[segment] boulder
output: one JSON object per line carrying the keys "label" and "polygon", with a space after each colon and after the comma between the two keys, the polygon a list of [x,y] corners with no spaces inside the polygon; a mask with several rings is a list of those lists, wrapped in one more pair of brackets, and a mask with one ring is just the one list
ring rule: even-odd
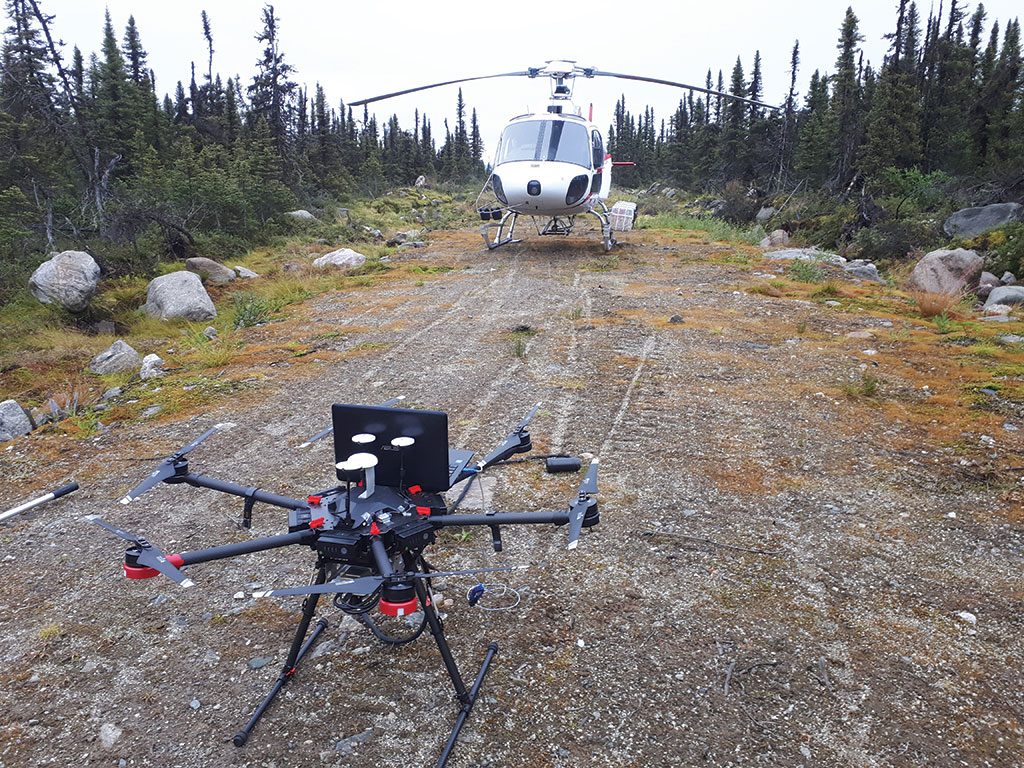
{"label": "boulder", "polygon": [[426,184],[426,180],[425,176],[421,175],[417,177],[413,185],[418,188],[424,187]]}
{"label": "boulder", "polygon": [[163,359],[155,354],[148,354],[142,361],[140,372],[140,378],[146,380],[159,377],[164,375],[163,367],[164,363]]}
{"label": "boulder", "polygon": [[300,209],[284,213],[285,215],[293,219],[303,221],[313,221],[316,217],[308,211],[303,209]]}
{"label": "boulder", "polygon": [[149,283],[147,294],[147,301],[142,309],[149,315],[159,317],[164,320],[181,319],[196,321],[212,319],[217,316],[217,312],[198,275],[187,271],[178,271],[156,278]]}
{"label": "boulder", "polygon": [[356,268],[363,265],[366,260],[365,256],[349,248],[343,248],[338,250],[328,253],[314,260],[313,266],[319,268],[326,268],[331,267],[347,269]]}
{"label": "boulder", "polygon": [[991,306],[996,305],[1013,305],[1024,304],[1024,286],[1001,286],[993,288],[988,297],[985,304],[986,309]]}
{"label": "boulder", "polygon": [[1004,317],[1010,314],[1012,307],[1006,304],[995,303],[989,304],[987,303],[984,308],[983,314],[986,318],[993,317]]}
{"label": "boulder", "polygon": [[123,340],[117,339],[108,349],[94,357],[89,366],[89,372],[98,375],[104,375],[116,373],[127,370],[133,370],[141,364],[141,358],[138,352]]}
{"label": "boulder", "polygon": [[756,223],[763,224],[776,215],[777,209],[770,206],[765,206],[760,209],[756,215]]}
{"label": "boulder", "polygon": [[36,299],[45,304],[57,304],[72,312],[80,312],[86,309],[99,284],[100,267],[87,252],[68,250],[54,255],[35,270],[29,280],[29,289]]}
{"label": "boulder", "polygon": [[0,402],[0,442],[7,441],[33,431],[33,425],[29,416],[23,408],[13,399]]}
{"label": "boulder", "polygon": [[1000,203],[991,205],[963,209],[953,214],[944,222],[943,229],[948,236],[969,239],[1010,224],[1024,220],[1024,206],[1017,203]]}
{"label": "boulder", "polygon": [[789,249],[774,251],[765,254],[764,258],[775,261],[791,261],[795,260],[808,261],[813,261],[831,264],[837,266],[842,266],[846,264],[846,259],[838,255],[812,248],[806,249]]}
{"label": "boulder", "polygon": [[788,245],[790,238],[788,232],[782,229],[778,229],[773,231],[759,242],[761,248],[768,248],[784,246]]}
{"label": "boulder", "polygon": [[993,274],[984,270],[979,279],[979,286],[989,286],[994,287],[1002,284],[1000,280]]}
{"label": "boulder", "polygon": [[972,250],[956,249],[954,250],[936,250],[925,255],[915,266],[909,277],[907,285],[909,289],[938,294],[959,294],[976,287],[983,270],[984,259]]}
{"label": "boulder", "polygon": [[415,240],[420,237],[421,233],[420,230],[412,230],[396,232],[391,238],[387,240],[386,245],[390,247],[397,246],[410,240]]}
{"label": "boulder", "polygon": [[235,265],[234,272],[239,278],[247,279],[258,278],[260,275],[251,270],[244,267]]}
{"label": "boulder", "polygon": [[975,288],[974,293],[977,299],[985,302],[993,289],[999,286],[995,286],[988,284],[982,284]]}
{"label": "boulder", "polygon": [[221,284],[230,282],[237,278],[234,270],[211,259],[203,257],[193,257],[187,259],[185,263],[188,271],[198,274],[204,281],[215,284]]}
{"label": "boulder", "polygon": [[1016,284],[1017,280],[1014,274],[1008,271],[1006,271],[1000,280],[1002,285],[1011,285]]}
{"label": "boulder", "polygon": [[843,265],[844,272],[848,275],[858,279],[881,283],[884,282],[879,273],[877,268],[872,262],[860,259],[851,261],[847,264]]}

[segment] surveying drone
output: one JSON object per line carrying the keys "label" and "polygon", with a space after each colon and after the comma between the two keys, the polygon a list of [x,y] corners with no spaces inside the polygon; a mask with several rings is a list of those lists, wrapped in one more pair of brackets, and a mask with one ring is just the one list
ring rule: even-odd
{"label": "surveying drone", "polygon": [[[145,539],[91,515],[84,518],[130,543],[122,563],[126,578],[141,579],[164,575],[186,588],[194,584],[182,569],[196,564],[294,545],[311,548],[317,557],[310,585],[253,592],[253,596],[304,596],[301,618],[279,677],[232,742],[241,748],[275,697],[292,678],[298,666],[329,623],[323,617],[309,630],[321,596],[332,596],[335,607],[359,620],[380,641],[394,647],[415,641],[429,627],[453,686],[459,708],[455,724],[436,765],[444,766],[469,715],[498,646],[490,642],[475,680],[467,687],[450,650],[432,594],[432,579],[511,570],[506,567],[437,572],[423,556],[439,530],[454,526],[485,526],[490,529],[494,551],[502,551],[501,526],[524,524],[568,524],[568,549],[576,548],[582,529],[598,525],[597,487],[598,461],[595,457],[567,508],[559,511],[465,514],[454,513],[469,487],[449,506],[440,494],[498,464],[532,450],[529,425],[540,403],[490,453],[472,465],[473,451],[449,449],[447,413],[395,407],[401,398],[376,406],[334,404],[331,426],[304,445],[333,432],[337,484],[299,500],[192,472],[187,455],[204,441],[232,424],[218,424],[169,457],[120,501],[130,503],[162,482],[211,489],[243,498],[242,527],[251,528],[253,506],[258,502],[288,509],[288,533],[168,555]],[[399,637],[389,633],[369,616],[374,607],[386,616],[415,621],[416,628]],[[544,455],[550,471],[579,470],[578,458]]]}
{"label": "surveying drone", "polygon": [[520,71],[457,79],[416,87],[353,102],[351,106],[359,106],[415,92],[464,82],[505,77],[548,77],[551,81],[551,101],[545,113],[527,114],[512,118],[504,128],[494,156],[494,167],[478,199],[491,192],[496,201],[477,209],[481,219],[492,224],[481,226],[481,233],[489,250],[520,241],[513,238],[519,215],[548,220],[536,229],[540,235],[570,235],[577,215],[590,213],[600,221],[605,251],[610,251],[615,244],[612,220],[605,202],[611,193],[611,171],[614,166],[633,166],[633,162],[617,162],[606,152],[601,130],[592,120],[592,106],[587,120],[571,100],[573,81],[577,78],[611,77],[670,86],[730,99],[773,110],[778,107],[727,93],[663,79],[602,71],[577,65],[575,61],[551,60],[543,66]]}

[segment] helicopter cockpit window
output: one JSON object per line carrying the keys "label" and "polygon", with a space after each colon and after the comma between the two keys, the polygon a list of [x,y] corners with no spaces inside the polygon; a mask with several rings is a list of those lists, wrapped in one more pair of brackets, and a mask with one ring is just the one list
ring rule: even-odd
{"label": "helicopter cockpit window", "polygon": [[502,136],[497,160],[498,164],[506,162],[551,160],[571,163],[590,168],[590,144],[585,126],[563,120],[521,121],[508,126]]}

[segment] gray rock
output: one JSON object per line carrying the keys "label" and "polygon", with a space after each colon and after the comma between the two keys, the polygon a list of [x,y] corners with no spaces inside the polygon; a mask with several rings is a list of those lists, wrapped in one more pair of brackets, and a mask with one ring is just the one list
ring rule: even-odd
{"label": "gray rock", "polygon": [[305,221],[313,221],[316,217],[308,211],[303,209],[298,209],[290,212],[286,212],[285,215],[296,220]]}
{"label": "gray rock", "polygon": [[374,731],[373,727],[370,727],[360,733],[338,741],[335,746],[336,751],[345,756],[349,756],[354,753],[355,747],[368,741],[373,737]]}
{"label": "gray rock", "polygon": [[1012,272],[1006,271],[1003,275],[1000,281],[1003,285],[1012,285],[1017,282],[1017,278]]}
{"label": "gray rock", "polygon": [[103,748],[108,750],[113,748],[116,743],[121,737],[123,732],[121,728],[112,723],[104,723],[100,728],[98,737],[100,743]]}
{"label": "gray rock", "polygon": [[1002,283],[995,275],[987,271],[983,271],[979,279],[979,286],[987,285],[993,287],[998,286]]}
{"label": "gray rock", "polygon": [[423,248],[427,246],[427,243],[424,241],[407,241],[398,246],[399,251]]}
{"label": "gray rock", "polygon": [[785,230],[779,229],[773,231],[759,242],[761,248],[768,248],[788,245],[790,240],[789,234]]}
{"label": "gray rock", "polygon": [[418,188],[424,187],[426,184],[426,179],[424,175],[419,175],[413,185]]}
{"label": "gray rock", "polygon": [[1012,334],[999,335],[998,339],[1000,342],[1008,344],[1019,344],[1024,343],[1024,337],[1018,335]]}
{"label": "gray rock", "polygon": [[105,402],[110,400],[121,395],[123,390],[119,387],[115,387],[105,391],[101,397],[101,401]]}
{"label": "gray rock", "polygon": [[0,402],[0,441],[7,441],[31,432],[33,428],[32,422],[27,412],[13,399]]}
{"label": "gray rock", "polygon": [[146,380],[159,377],[164,375],[163,367],[164,363],[163,359],[155,354],[148,354],[143,359],[139,375],[141,379]]}
{"label": "gray rock", "polygon": [[123,340],[117,339],[108,349],[94,357],[90,363],[89,368],[90,372],[97,375],[105,375],[133,369],[141,365],[141,358],[138,352]]}
{"label": "gray rock", "polygon": [[72,312],[80,312],[86,309],[99,284],[100,267],[87,252],[68,250],[54,255],[35,270],[29,280],[29,288],[34,297],[44,304],[56,304]]}
{"label": "gray rock", "polygon": [[1014,286],[1001,286],[994,288],[989,295],[985,303],[986,309],[994,305],[1015,305],[1024,303],[1024,286]]}
{"label": "gray rock", "polygon": [[149,406],[142,411],[140,415],[144,418],[149,418],[153,417],[157,415],[163,411],[163,407],[157,404]]}
{"label": "gray rock", "polygon": [[956,212],[946,219],[943,228],[946,234],[951,237],[956,236],[969,239],[1001,227],[1024,220],[1024,206],[1017,203],[1000,203],[979,207],[967,208]]}
{"label": "gray rock", "polygon": [[217,316],[216,310],[198,275],[187,271],[178,271],[156,278],[149,283],[147,294],[147,301],[142,309],[149,315],[159,317],[164,320],[181,319],[196,321],[209,320]]}
{"label": "gray rock", "polygon": [[669,323],[674,324],[680,324],[684,322],[684,318],[680,315],[676,314],[669,317]]}
{"label": "gray rock", "polygon": [[193,257],[186,260],[186,269],[197,274],[207,282],[215,284],[222,284],[230,282],[236,279],[236,274],[234,270],[213,260],[203,257]]}
{"label": "gray rock", "polygon": [[239,278],[250,279],[261,277],[259,274],[245,267],[236,265],[234,268],[234,272]]}
{"label": "gray rock", "polygon": [[1011,321],[1011,318],[1007,315],[998,315],[996,316],[986,316],[982,318],[981,317],[982,321],[988,322],[1007,323]]}
{"label": "gray rock", "polygon": [[843,266],[845,273],[859,279],[881,283],[885,282],[880,275],[877,268],[872,262],[864,260],[854,260]]}
{"label": "gray rock", "polygon": [[197,711],[201,706],[201,702],[197,698],[193,698],[191,702],[190,701],[190,706],[192,710]]}
{"label": "gray rock", "polygon": [[384,238],[383,234],[381,230],[369,227],[370,226],[363,225],[363,229],[366,233],[371,235],[375,239],[380,240]]}
{"label": "gray rock", "polygon": [[987,284],[980,284],[974,291],[975,296],[981,301],[985,301],[995,286]]}
{"label": "gray rock", "polygon": [[983,314],[985,315],[985,320],[994,317],[1005,317],[1012,311],[1012,307],[1006,304],[996,303],[986,303]]}
{"label": "gray rock", "polygon": [[349,269],[356,268],[363,265],[367,259],[364,255],[349,248],[343,248],[324,255],[314,260],[313,266],[319,268],[326,268],[331,267]]}
{"label": "gray rock", "polygon": [[837,266],[842,266],[846,264],[846,259],[838,255],[812,248],[806,249],[789,249],[774,251],[765,254],[764,258],[775,261],[792,261],[796,260],[807,261],[813,261],[831,264]]}
{"label": "gray rock", "polygon": [[203,335],[207,338],[212,340],[213,338],[217,337],[218,333],[217,329],[212,326],[209,326],[203,330]]}
{"label": "gray rock", "polygon": [[386,246],[393,247],[409,241],[413,241],[420,237],[421,233],[420,230],[413,230],[396,232],[393,236],[386,241]]}
{"label": "gray rock", "polygon": [[773,217],[777,212],[776,208],[769,206],[765,206],[760,209],[756,215],[756,223],[763,224]]}
{"label": "gray rock", "polygon": [[915,266],[909,277],[907,285],[910,289],[939,294],[958,294],[976,287],[983,269],[984,259],[972,250],[956,249],[954,250],[936,250],[925,255]]}
{"label": "gray rock", "polygon": [[268,656],[258,656],[249,660],[248,667],[253,670],[259,669],[267,665],[273,661],[273,658]]}

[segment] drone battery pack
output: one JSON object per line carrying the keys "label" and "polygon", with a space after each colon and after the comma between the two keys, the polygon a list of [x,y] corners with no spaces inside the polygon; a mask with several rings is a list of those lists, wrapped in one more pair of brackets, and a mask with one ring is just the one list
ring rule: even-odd
{"label": "drone battery pack", "polygon": [[548,457],[545,462],[545,468],[548,473],[556,473],[575,472],[580,470],[581,466],[581,462],[579,458],[575,457]]}

